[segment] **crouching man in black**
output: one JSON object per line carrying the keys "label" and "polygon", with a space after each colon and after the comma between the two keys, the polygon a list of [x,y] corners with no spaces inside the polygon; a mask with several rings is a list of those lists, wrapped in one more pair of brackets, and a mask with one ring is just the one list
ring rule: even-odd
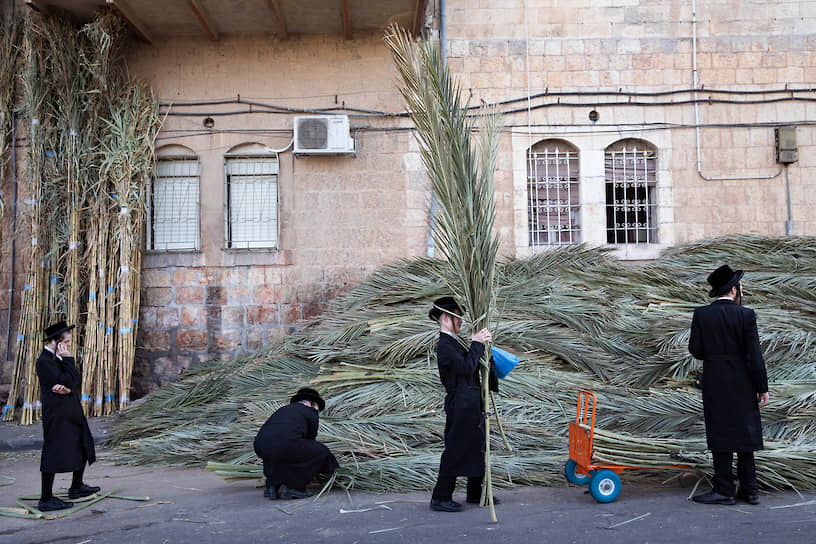
{"label": "crouching man in black", "polygon": [[255,452],[262,459],[266,482],[264,496],[270,499],[298,499],[310,497],[313,493],[305,487],[318,473],[331,474],[339,467],[337,460],[325,445],[315,440],[318,431],[319,421],[318,411],[325,409],[325,402],[316,390],[309,388],[302,388],[292,397],[289,405],[280,408],[263,424],[254,441]]}
{"label": "crouching man in black", "polygon": [[36,362],[36,371],[40,381],[42,406],[43,442],[41,461],[42,492],[38,507],[42,512],[70,508],[73,504],[53,496],[53,484],[56,473],[73,472],[73,478],[68,493],[69,498],[76,499],[96,493],[101,488],[83,484],[84,467],[95,462],[94,441],[80,403],[81,376],[75,365],[71,350],[71,330],[74,326],[61,321],[46,328],[44,332],[45,347]]}

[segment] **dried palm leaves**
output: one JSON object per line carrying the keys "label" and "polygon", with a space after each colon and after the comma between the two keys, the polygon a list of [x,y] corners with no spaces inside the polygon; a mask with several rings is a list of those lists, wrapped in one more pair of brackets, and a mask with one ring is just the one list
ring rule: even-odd
{"label": "dried palm leaves", "polygon": [[[698,365],[685,350],[692,307],[707,303],[706,274],[724,262],[747,270],[744,285],[747,304],[757,310],[759,331],[771,378],[772,403],[762,413],[768,448],[757,457],[759,476],[765,487],[816,490],[813,467],[816,462],[816,348],[809,341],[816,333],[816,291],[790,288],[816,281],[816,239],[741,236],[697,243],[674,249],[654,263],[636,267],[620,265],[600,250],[583,246],[560,248],[540,255],[496,265],[498,321],[493,324],[497,344],[520,355],[523,360],[501,385],[498,407],[513,453],[505,452],[494,435],[493,475],[496,485],[563,484],[562,470],[567,454],[567,422],[574,419],[577,390],[587,388],[598,394],[598,454],[613,462],[636,458],[642,463],[666,464],[666,456],[679,455],[705,473],[711,468],[705,452],[700,393],[688,384]],[[267,416],[305,382],[312,382],[327,399],[319,436],[339,456],[342,465],[334,484],[369,491],[430,489],[442,449],[443,393],[436,371],[434,343],[436,335],[426,318],[430,301],[444,293],[450,272],[444,261],[417,258],[385,267],[331,306],[329,311],[273,351],[237,360],[205,364],[180,382],[159,390],[122,415],[115,438],[122,461],[134,463],[200,464],[213,461],[226,477],[250,477],[259,474],[251,440]]]}

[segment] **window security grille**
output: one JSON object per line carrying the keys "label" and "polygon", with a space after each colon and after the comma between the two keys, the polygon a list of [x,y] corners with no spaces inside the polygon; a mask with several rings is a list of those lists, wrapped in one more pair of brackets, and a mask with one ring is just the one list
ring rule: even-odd
{"label": "window security grille", "polygon": [[538,151],[528,151],[528,200],[529,242],[530,246],[571,244],[580,242],[579,207],[579,161],[577,151],[565,150],[551,144]]}
{"label": "window security grille", "polygon": [[200,198],[199,163],[197,159],[159,159],[153,174],[149,190],[149,211],[148,248],[152,250],[166,251],[179,250],[196,250],[200,248],[199,222]]}
{"label": "window security grille", "polygon": [[278,162],[276,157],[251,157],[249,158],[228,158],[226,162],[226,243],[228,248],[246,249],[251,248],[278,248]]}
{"label": "window security grille", "polygon": [[625,146],[616,150],[608,150],[605,155],[607,242],[613,244],[634,244],[657,243],[655,188],[656,178],[656,151],[634,147],[627,149]]}

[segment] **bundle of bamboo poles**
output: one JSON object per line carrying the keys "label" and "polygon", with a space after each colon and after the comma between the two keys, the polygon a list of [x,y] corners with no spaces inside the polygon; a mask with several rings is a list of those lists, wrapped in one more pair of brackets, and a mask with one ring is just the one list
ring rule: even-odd
{"label": "bundle of bamboo poles", "polygon": [[[12,17],[7,17],[0,27],[0,186],[1,188],[5,180],[6,169],[9,159],[9,145],[16,89],[15,80],[20,51],[20,42],[19,21]],[[3,220],[5,212],[4,193],[0,190],[0,256],[4,252],[3,238]]]}
{"label": "bundle of bamboo poles", "polygon": [[[816,356],[816,289],[801,287],[816,283],[816,239],[808,237],[776,238],[740,236],[695,243],[670,250],[654,263],[628,267],[609,257],[604,250],[580,246],[559,248],[524,259],[497,263],[496,307],[503,310],[492,324],[496,344],[521,356],[522,362],[500,385],[497,406],[512,452],[493,434],[491,444],[492,481],[499,487],[534,484],[565,485],[563,470],[568,451],[568,422],[575,419],[578,390],[588,389],[597,393],[596,454],[616,463],[637,457],[639,463],[666,464],[666,457],[677,456],[703,476],[712,470],[705,447],[701,395],[690,383],[699,366],[686,350],[692,308],[708,303],[706,275],[726,260],[732,267],[745,268],[745,303],[757,311],[760,338],[770,377],[771,402],[762,414],[767,449],[757,456],[759,479],[766,488],[816,489],[811,470],[816,456],[816,371],[812,363]],[[268,416],[306,382],[316,387],[327,401],[318,435],[342,463],[331,484],[366,491],[427,490],[433,485],[442,447],[444,393],[436,372],[435,343],[438,332],[426,318],[432,300],[445,294],[454,277],[444,260],[413,259],[384,267],[340,299],[310,325],[270,351],[232,361],[211,362],[191,371],[184,379],[148,395],[141,404],[122,413],[115,432],[116,456],[125,463],[187,465],[213,463],[211,468],[228,477],[256,477],[261,468],[251,446],[255,434]],[[666,477],[667,472],[645,471],[644,476]]]}
{"label": "bundle of bamboo poles", "polygon": [[[28,15],[25,32],[26,56],[23,78],[25,119],[30,125],[28,168],[24,184],[31,192],[34,205],[27,215],[32,241],[28,267],[30,280],[23,298],[23,309],[12,388],[3,419],[10,420],[19,415],[21,423],[30,423],[37,418],[36,404],[39,397],[34,363],[42,347],[41,331],[47,323],[62,319],[77,325],[74,344],[83,379],[81,401],[87,414],[106,415],[128,404],[135,346],[135,329],[139,306],[139,280],[143,233],[145,185],[154,160],[153,144],[159,124],[155,99],[145,85],[127,80],[121,53],[126,39],[125,26],[115,15],[107,14],[79,29],[59,16]],[[14,402],[23,397],[23,412],[15,415]]]}

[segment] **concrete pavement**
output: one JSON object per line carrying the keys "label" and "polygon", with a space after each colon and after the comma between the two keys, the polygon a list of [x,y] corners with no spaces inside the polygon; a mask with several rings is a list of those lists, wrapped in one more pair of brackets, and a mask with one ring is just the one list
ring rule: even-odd
{"label": "concrete pavement", "polygon": [[[226,482],[201,468],[125,467],[106,462],[107,451],[99,449],[100,460],[86,471],[86,481],[105,490],[124,484],[121,494],[151,497],[143,503],[108,498],[61,520],[29,520],[0,517],[0,542],[12,544],[168,543],[192,543],[227,542],[231,544],[263,542],[307,543],[477,542],[594,543],[622,542],[683,543],[776,542],[790,544],[814,542],[816,531],[816,493],[800,495],[791,492],[761,496],[762,505],[704,506],[685,500],[691,489],[653,484],[633,483],[624,472],[622,494],[616,502],[600,505],[580,488],[527,487],[497,492],[503,503],[497,506],[498,524],[491,524],[488,510],[472,506],[456,514],[429,511],[427,493],[387,494],[378,495],[336,490],[318,500],[272,501],[263,498],[257,481]],[[0,506],[13,506],[16,496],[39,493],[39,451],[0,452]],[[70,484],[70,474],[58,475],[55,490]]]}

